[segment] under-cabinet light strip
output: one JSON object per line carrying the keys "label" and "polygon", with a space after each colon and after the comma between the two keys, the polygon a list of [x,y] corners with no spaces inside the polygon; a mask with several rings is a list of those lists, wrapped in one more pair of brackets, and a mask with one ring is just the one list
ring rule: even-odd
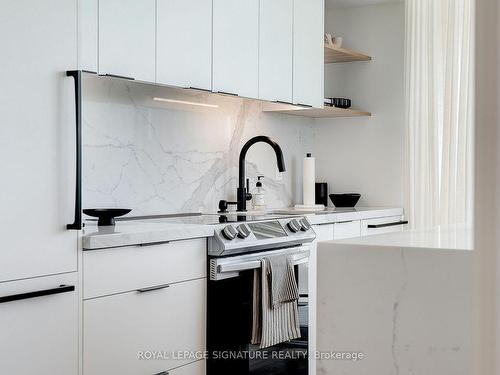
{"label": "under-cabinet light strip", "polygon": [[153,100],[163,102],[179,104],[191,105],[196,106],[212,108],[217,108],[220,106],[219,105],[203,103],[187,101],[172,99],[156,97],[154,97]]}

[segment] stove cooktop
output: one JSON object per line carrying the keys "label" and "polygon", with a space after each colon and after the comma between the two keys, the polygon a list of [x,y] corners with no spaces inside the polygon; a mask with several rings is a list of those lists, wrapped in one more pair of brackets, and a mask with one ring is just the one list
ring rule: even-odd
{"label": "stove cooktop", "polygon": [[244,221],[228,222],[215,227],[214,236],[209,240],[208,254],[213,257],[223,257],[260,251],[266,251],[300,246],[313,241],[316,237],[311,225],[306,217],[294,216],[289,217],[285,216],[274,217],[271,215],[249,215]]}
{"label": "stove cooktop", "polygon": [[172,215],[156,215],[123,217],[115,219],[117,222],[136,221],[142,221],[164,223],[198,224],[201,225],[212,225],[249,222],[266,220],[281,219],[289,217],[294,217],[297,215],[287,214],[268,214],[264,213],[260,214],[252,213],[232,213],[220,214],[204,214],[196,213]]}

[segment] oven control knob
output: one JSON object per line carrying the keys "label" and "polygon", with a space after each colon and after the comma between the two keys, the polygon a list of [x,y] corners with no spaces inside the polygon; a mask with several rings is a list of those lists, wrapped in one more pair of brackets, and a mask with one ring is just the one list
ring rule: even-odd
{"label": "oven control knob", "polygon": [[311,227],[310,223],[304,218],[303,217],[300,221],[301,230],[303,231],[307,231],[312,228]]}
{"label": "oven control knob", "polygon": [[250,234],[251,233],[249,228],[244,224],[241,224],[237,226],[238,237],[243,239],[247,238]]}
{"label": "oven control knob", "polygon": [[238,234],[238,233],[235,228],[231,225],[229,225],[224,228],[223,229],[221,232],[224,238],[225,238],[230,241],[235,239]]}
{"label": "oven control knob", "polygon": [[292,219],[287,225],[291,232],[295,233],[301,230],[301,225],[298,220],[294,219]]}

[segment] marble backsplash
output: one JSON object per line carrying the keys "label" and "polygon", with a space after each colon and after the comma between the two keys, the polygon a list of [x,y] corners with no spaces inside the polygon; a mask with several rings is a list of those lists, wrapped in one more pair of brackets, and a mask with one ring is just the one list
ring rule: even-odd
{"label": "marble backsplash", "polygon": [[[238,162],[239,150],[247,140],[256,135],[267,135],[275,139],[281,146],[285,155],[286,171],[280,175],[277,171],[274,153],[267,144],[256,144],[248,152],[246,170],[253,189],[257,175],[265,175],[264,184],[267,195],[267,203],[270,208],[286,207],[301,200],[301,171],[302,157],[314,147],[314,133],[312,119],[263,113],[261,103],[234,98],[219,98],[219,108],[208,108],[169,104],[155,101],[153,97],[164,97],[171,94],[166,88],[154,87],[138,83],[102,78],[85,78],[84,83],[84,189],[83,193],[84,207],[127,207],[133,209],[134,214],[147,214],[216,211],[219,199],[235,200],[238,175]],[[200,93],[196,101],[213,100],[213,96]]]}

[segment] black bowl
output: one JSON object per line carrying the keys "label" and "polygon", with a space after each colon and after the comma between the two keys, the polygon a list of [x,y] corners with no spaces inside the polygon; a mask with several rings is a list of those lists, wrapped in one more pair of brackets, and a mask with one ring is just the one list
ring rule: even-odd
{"label": "black bowl", "polygon": [[331,200],[335,207],[341,207],[339,208],[350,207],[354,207],[358,202],[361,196],[360,194],[354,193],[347,193],[345,194],[330,194],[329,196]]}
{"label": "black bowl", "polygon": [[131,212],[131,209],[111,208],[99,208],[97,209],[83,209],[83,213],[89,216],[96,217],[98,218],[98,226],[114,225],[115,223],[114,217],[122,216]]}

